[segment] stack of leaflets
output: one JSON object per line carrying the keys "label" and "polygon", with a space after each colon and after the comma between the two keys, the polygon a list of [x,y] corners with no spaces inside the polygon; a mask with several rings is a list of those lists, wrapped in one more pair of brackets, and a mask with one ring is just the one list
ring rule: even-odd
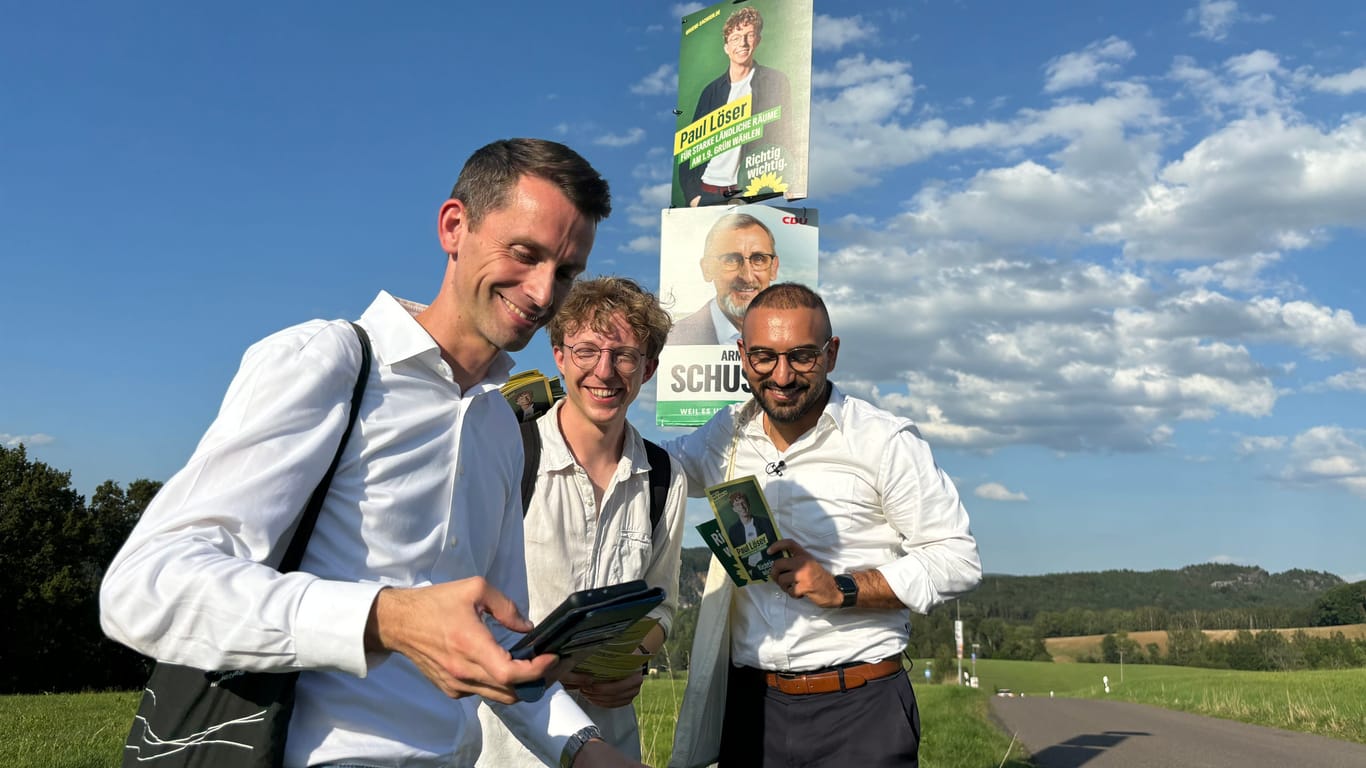
{"label": "stack of leaflets", "polygon": [[781,555],[768,555],[767,548],[782,537],[756,477],[749,475],[708,488],[706,494],[716,517],[699,525],[697,529],[717,558],[726,568],[728,574],[737,587],[767,581],[774,562]]}
{"label": "stack of leaflets", "polygon": [[636,652],[651,629],[658,624],[658,620],[648,616],[640,619],[614,639],[597,647],[591,655],[574,666],[573,672],[591,675],[595,680],[608,681],[620,680],[639,671],[653,657]]}
{"label": "stack of leaflets", "polygon": [[519,421],[531,421],[543,414],[551,407],[556,400],[563,398],[564,392],[558,377],[549,378],[534,369],[512,375],[507,383],[502,386],[500,390],[516,413]]}

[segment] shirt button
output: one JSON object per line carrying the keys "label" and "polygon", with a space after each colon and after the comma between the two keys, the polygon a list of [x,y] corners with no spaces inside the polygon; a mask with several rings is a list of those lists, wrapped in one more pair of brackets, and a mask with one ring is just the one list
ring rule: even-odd
{"label": "shirt button", "polygon": [[449,547],[454,548],[458,545],[459,541],[458,537],[453,535],[449,539]]}

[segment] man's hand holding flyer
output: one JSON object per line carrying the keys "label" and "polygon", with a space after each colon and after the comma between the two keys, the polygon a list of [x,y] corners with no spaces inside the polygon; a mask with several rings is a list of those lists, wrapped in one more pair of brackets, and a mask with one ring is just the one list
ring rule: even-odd
{"label": "man's hand holding flyer", "polygon": [[719,560],[725,565],[733,581],[739,586],[768,581],[775,557],[767,553],[767,549],[781,537],[761,488],[752,474],[708,488],[706,494],[717,520],[705,522],[697,527],[702,536]]}

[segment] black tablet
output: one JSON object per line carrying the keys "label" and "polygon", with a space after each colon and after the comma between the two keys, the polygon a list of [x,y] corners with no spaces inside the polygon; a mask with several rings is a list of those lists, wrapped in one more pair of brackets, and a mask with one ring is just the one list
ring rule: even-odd
{"label": "black tablet", "polygon": [[[509,649],[514,659],[528,659],[546,653],[569,656],[591,649],[615,638],[664,600],[664,591],[659,587],[651,588],[642,579],[621,584],[575,592],[567,597],[554,611]],[[518,696],[525,701],[535,701],[544,693],[544,683],[518,686]]]}

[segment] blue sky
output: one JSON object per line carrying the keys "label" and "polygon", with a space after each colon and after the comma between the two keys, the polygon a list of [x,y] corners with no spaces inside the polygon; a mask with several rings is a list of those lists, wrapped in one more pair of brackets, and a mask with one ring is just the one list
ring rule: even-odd
{"label": "blue sky", "polygon": [[[811,197],[821,216],[821,283],[843,343],[837,382],[917,422],[965,497],[988,572],[1010,573],[1169,568],[1209,561],[1328,570],[1351,580],[1366,578],[1366,317],[1361,260],[1366,204],[1366,6],[1358,2],[985,2],[816,2]],[[600,229],[589,272],[628,275],[657,286],[659,211],[667,202],[680,17],[701,3],[414,3],[25,3],[8,9],[0,43],[0,268],[6,341],[0,385],[0,441],[66,471],[87,495],[102,480],[167,479],[191,453],[248,344],[275,329],[314,317],[356,317],[381,288],[421,302],[434,296],[445,259],[435,240],[435,213],[467,154],[491,139],[517,135],[553,137],[581,150],[612,182],[616,212]],[[518,357],[519,366],[554,370],[543,335]],[[650,391],[632,411],[638,425],[654,423]]]}

